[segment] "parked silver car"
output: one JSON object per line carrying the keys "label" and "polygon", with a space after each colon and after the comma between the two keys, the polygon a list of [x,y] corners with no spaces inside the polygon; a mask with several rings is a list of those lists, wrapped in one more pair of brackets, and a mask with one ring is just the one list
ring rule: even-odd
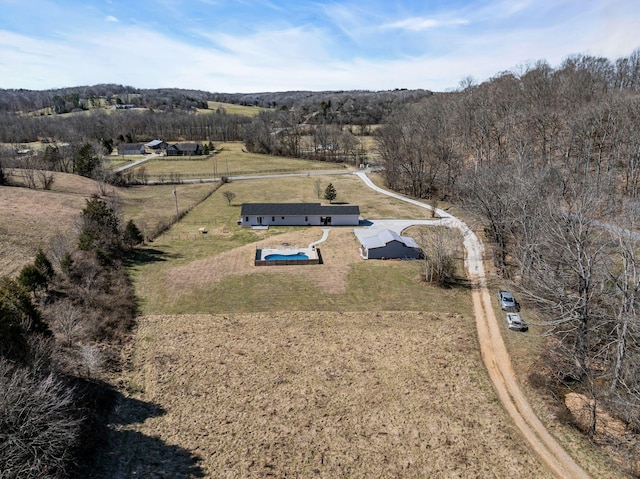
{"label": "parked silver car", "polygon": [[507,313],[506,316],[507,322],[509,329],[516,331],[526,332],[528,329],[528,325],[522,319],[519,313]]}
{"label": "parked silver car", "polygon": [[519,311],[519,305],[511,293],[507,291],[503,290],[499,290],[498,296],[500,304],[502,310],[508,311],[512,311],[516,312]]}

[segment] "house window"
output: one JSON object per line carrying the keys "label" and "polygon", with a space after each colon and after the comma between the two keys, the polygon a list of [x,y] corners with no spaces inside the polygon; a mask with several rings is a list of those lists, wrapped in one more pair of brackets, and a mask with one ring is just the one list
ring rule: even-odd
{"label": "house window", "polygon": [[305,217],[305,221],[308,221],[308,217],[306,215]]}
{"label": "house window", "polygon": [[272,216],[272,222],[276,221],[275,220],[275,217]]}
{"label": "house window", "polygon": [[245,221],[248,222],[249,221],[249,217],[245,217]]}

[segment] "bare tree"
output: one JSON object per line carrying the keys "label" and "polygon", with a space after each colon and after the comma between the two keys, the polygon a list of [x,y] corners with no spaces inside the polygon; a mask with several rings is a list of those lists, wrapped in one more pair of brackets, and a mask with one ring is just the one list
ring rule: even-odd
{"label": "bare tree", "polygon": [[80,436],[81,420],[74,411],[73,392],[52,374],[42,376],[25,368],[20,367],[0,357],[0,443],[4,445],[0,450],[1,477],[9,479],[38,479],[44,477],[60,478],[67,477],[67,469]]}
{"label": "bare tree", "polygon": [[627,391],[640,390],[638,387],[640,382],[634,370],[629,371],[628,364],[628,346],[634,347],[632,339],[639,325],[638,308],[640,300],[640,258],[638,254],[640,247],[640,239],[634,230],[637,226],[636,221],[639,213],[637,205],[632,205],[624,209],[622,216],[624,224],[619,227],[610,228],[611,233],[617,241],[617,246],[614,250],[618,256],[619,260],[613,262],[609,270],[609,274],[616,289],[615,302],[617,311],[615,328],[616,332],[616,344],[610,392],[615,392],[620,385],[624,385]]}
{"label": "bare tree", "polygon": [[36,171],[36,176],[40,184],[40,187],[44,190],[50,190],[53,185],[54,181],[54,173],[50,171],[40,169]]}
{"label": "bare tree", "polygon": [[98,348],[95,345],[85,344],[80,347],[80,359],[81,363],[84,368],[87,377],[95,377],[100,371],[104,362],[104,357]]}
{"label": "bare tree", "polygon": [[82,338],[84,329],[82,313],[80,309],[68,300],[58,302],[53,305],[49,313],[52,318],[50,322],[53,331],[61,340],[62,345],[68,347],[73,346],[76,342]]}
{"label": "bare tree", "polygon": [[441,286],[446,286],[451,284],[455,281],[456,275],[456,261],[459,256],[458,246],[461,242],[457,232],[445,227],[424,227],[419,229],[418,238],[418,242],[424,253],[425,273],[425,279],[429,282],[434,282]]}
{"label": "bare tree", "polygon": [[236,198],[236,194],[234,192],[227,190],[226,189],[223,193],[224,198],[227,200],[229,206],[230,206],[232,201]]}

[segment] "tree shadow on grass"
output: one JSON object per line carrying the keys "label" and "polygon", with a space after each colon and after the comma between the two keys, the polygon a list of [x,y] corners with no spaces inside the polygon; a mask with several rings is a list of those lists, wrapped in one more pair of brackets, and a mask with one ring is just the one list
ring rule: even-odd
{"label": "tree shadow on grass", "polygon": [[[468,279],[459,277],[454,277],[448,281],[440,284],[432,283],[441,289],[450,290],[459,290],[471,292],[474,287],[474,283]],[[426,283],[429,282],[425,280],[424,275],[421,275],[421,280]]]}
{"label": "tree shadow on grass", "polygon": [[136,426],[152,418],[164,415],[165,411],[161,406],[115,393],[116,395],[112,413],[107,424],[100,428],[103,435],[99,447],[94,453],[92,458],[78,475],[74,476],[80,479],[127,479],[133,477],[167,479],[181,479],[204,478],[205,474],[199,463],[201,459],[190,451],[179,446],[168,444],[160,438],[147,435],[137,430]]}
{"label": "tree shadow on grass", "polygon": [[161,250],[154,248],[144,247],[146,248],[138,248],[134,249],[127,259],[127,266],[140,265],[159,262],[163,262],[172,259],[178,258],[182,255],[176,254],[169,254]]}

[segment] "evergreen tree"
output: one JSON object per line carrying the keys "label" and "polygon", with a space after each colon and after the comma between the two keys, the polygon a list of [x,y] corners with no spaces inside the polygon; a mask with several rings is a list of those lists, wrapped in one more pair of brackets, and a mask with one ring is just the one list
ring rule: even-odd
{"label": "evergreen tree", "polygon": [[87,200],[87,204],[81,214],[82,226],[78,241],[78,249],[85,251],[93,251],[96,255],[102,264],[109,264],[118,254],[120,246],[121,240],[119,229],[119,221],[117,216],[113,209],[104,201],[94,194],[91,198]]}
{"label": "evergreen tree", "polygon": [[332,184],[331,182],[325,189],[324,198],[327,199],[331,204],[336,197],[337,197],[337,193],[335,188]]}
{"label": "evergreen tree", "polygon": [[50,331],[42,319],[40,312],[33,303],[29,292],[20,282],[3,276],[0,280],[0,356],[25,362],[29,362],[29,340],[32,335],[50,335]]}
{"label": "evergreen tree", "polygon": [[26,266],[22,269],[18,277],[18,282],[22,284],[26,289],[34,293],[38,290],[46,290],[50,282],[54,275],[54,270],[51,263],[43,251],[39,250],[34,261],[34,263]]}
{"label": "evergreen tree", "polygon": [[142,243],[144,239],[142,233],[133,221],[129,220],[126,225],[123,236],[123,242],[130,248],[131,248]]}
{"label": "evergreen tree", "polygon": [[90,177],[98,167],[100,162],[92,145],[87,143],[81,147],[76,156],[75,161],[75,172],[81,176]]}

